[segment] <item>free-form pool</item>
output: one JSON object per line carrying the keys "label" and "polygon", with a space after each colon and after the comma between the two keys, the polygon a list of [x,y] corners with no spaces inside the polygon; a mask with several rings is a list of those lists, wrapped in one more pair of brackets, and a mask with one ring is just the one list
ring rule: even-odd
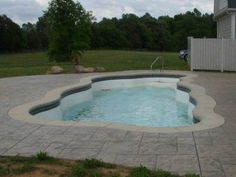
{"label": "free-form pool", "polygon": [[68,96],[62,99],[58,107],[39,113],[35,116],[52,120],[70,121],[93,122],[93,121],[100,122],[106,122],[123,124],[140,126],[157,127],[180,127],[193,125],[196,121],[193,117],[192,112],[194,105],[189,100],[189,93],[177,89],[177,82],[180,80],[176,78],[137,78],[135,79],[123,79],[102,81],[94,83],[91,88]]}

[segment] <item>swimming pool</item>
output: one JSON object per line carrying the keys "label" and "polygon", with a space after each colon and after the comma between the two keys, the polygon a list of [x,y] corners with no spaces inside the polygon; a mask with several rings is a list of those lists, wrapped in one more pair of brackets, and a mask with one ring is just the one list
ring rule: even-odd
{"label": "swimming pool", "polygon": [[[224,118],[214,111],[216,104],[215,100],[206,94],[205,89],[200,86],[193,83],[195,75],[193,74],[177,72],[171,73],[160,73],[140,71],[121,72],[98,74],[87,76],[80,78],[80,82],[75,84],[53,89],[49,91],[40,99],[14,107],[8,113],[11,118],[21,121],[42,125],[65,126],[81,128],[90,127],[106,129],[117,129],[122,130],[162,133],[178,133],[205,130],[218,127],[224,124]],[[98,111],[102,110],[102,114]]]}
{"label": "swimming pool", "polygon": [[189,93],[177,89],[177,84],[180,79],[178,78],[162,78],[154,77],[152,78],[141,78],[123,79],[107,80],[94,83],[89,89],[85,89],[81,91],[68,96],[64,98],[60,101],[60,105],[52,109],[40,112],[35,115],[39,118],[51,120],[69,121],[92,122],[99,122],[116,123],[139,126],[154,127],[180,127],[193,125],[193,124],[198,122],[193,117],[192,112],[195,106],[190,101]]}

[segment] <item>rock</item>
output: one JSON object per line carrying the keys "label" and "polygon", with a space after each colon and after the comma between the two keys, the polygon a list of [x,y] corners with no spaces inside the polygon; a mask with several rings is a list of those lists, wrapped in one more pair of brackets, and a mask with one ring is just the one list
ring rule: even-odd
{"label": "rock", "polygon": [[88,73],[92,73],[96,71],[96,69],[92,67],[87,67],[89,68],[85,68],[85,72]]}
{"label": "rock", "polygon": [[76,72],[81,73],[91,73],[96,71],[95,68],[91,67],[85,68],[84,66],[80,65],[75,65],[75,68]]}
{"label": "rock", "polygon": [[46,73],[53,74],[62,74],[64,71],[64,69],[59,66],[54,66]]}
{"label": "rock", "polygon": [[96,71],[99,72],[105,72],[106,71],[104,67],[96,67]]}
{"label": "rock", "polygon": [[81,73],[83,73],[85,69],[85,67],[81,65],[75,65],[75,68],[76,72]]}

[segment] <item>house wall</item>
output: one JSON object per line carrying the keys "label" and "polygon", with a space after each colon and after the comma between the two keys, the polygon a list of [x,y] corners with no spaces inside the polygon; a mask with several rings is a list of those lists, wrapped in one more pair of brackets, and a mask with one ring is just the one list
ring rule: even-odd
{"label": "house wall", "polygon": [[228,0],[215,0],[214,3],[214,11],[215,15],[219,14],[220,13],[228,8]]}
{"label": "house wall", "polygon": [[225,38],[230,39],[232,36],[231,32],[232,28],[232,22],[231,15],[229,14],[227,15],[220,17],[222,18],[217,19],[217,37],[220,38]]}
{"label": "house wall", "polygon": [[214,3],[214,18],[217,22],[217,37],[219,38],[232,39],[236,39],[236,0],[215,0]]}
{"label": "house wall", "polygon": [[214,14],[216,14],[219,10],[219,0],[215,0],[214,3]]}

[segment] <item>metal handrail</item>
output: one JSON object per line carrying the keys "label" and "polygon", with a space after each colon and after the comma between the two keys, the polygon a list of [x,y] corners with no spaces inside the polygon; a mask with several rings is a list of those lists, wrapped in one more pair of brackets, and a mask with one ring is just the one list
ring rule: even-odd
{"label": "metal handrail", "polygon": [[162,67],[160,68],[160,72],[164,71],[164,57],[162,56],[158,56],[152,63],[150,67],[151,70],[153,70],[153,66],[162,58]]}

